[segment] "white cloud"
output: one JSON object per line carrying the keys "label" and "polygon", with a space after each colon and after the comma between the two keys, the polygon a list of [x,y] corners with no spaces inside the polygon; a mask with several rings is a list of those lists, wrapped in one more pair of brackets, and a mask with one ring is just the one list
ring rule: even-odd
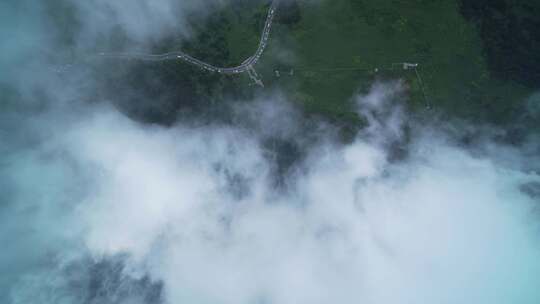
{"label": "white cloud", "polygon": [[[92,42],[100,38],[111,37],[114,32],[119,30],[133,42],[143,45],[155,43],[169,35],[182,38],[189,34],[191,30],[187,20],[187,16],[196,14],[202,16],[209,14],[209,7],[215,6],[220,3],[214,0],[184,1],[161,0],[153,1],[140,0],[132,1],[122,0],[116,1],[98,0],[90,1],[70,1],[75,8],[82,29],[80,42]],[[81,44],[85,47],[87,43]]]}
{"label": "white cloud", "polygon": [[[210,126],[202,128],[191,128],[179,125],[172,128],[150,127],[135,123],[106,107],[88,109],[84,117],[53,138],[47,145],[68,156],[78,173],[66,180],[36,172],[37,179],[50,178],[56,191],[38,195],[52,198],[81,181],[77,175],[90,177],[83,200],[76,200],[69,219],[70,231],[86,245],[83,251],[99,259],[120,255],[128,255],[126,275],[136,277],[148,272],[154,280],[163,281],[166,303],[249,303],[261,301],[271,303],[490,303],[537,303],[540,297],[537,287],[540,277],[538,218],[534,211],[535,199],[520,191],[521,184],[540,181],[539,175],[521,171],[487,155],[473,155],[454,144],[447,136],[435,130],[415,136],[410,144],[408,158],[399,162],[387,162],[387,150],[380,143],[398,133],[385,131],[388,124],[402,126],[404,121],[393,120],[392,110],[379,110],[378,105],[392,106],[393,94],[382,94],[378,85],[367,97],[358,97],[367,103],[378,124],[367,137],[362,134],[350,145],[340,146],[323,141],[311,148],[300,169],[289,177],[291,191],[277,195],[270,177],[272,164],[259,142],[259,132],[239,127]],[[253,108],[276,121],[287,116],[271,114],[271,102]],[[518,162],[520,151],[500,149],[501,153],[509,154]],[[23,178],[16,181],[18,192],[25,192],[26,186]],[[61,170],[62,159],[54,162],[41,161]],[[242,187],[243,195],[234,195],[237,187]],[[287,133],[278,128],[277,134]]]}

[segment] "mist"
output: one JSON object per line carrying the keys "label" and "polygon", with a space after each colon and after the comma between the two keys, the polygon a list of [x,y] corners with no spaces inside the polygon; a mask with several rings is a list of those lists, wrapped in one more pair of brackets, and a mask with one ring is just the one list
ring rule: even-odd
{"label": "mist", "polygon": [[[102,99],[98,93],[103,87],[101,76],[116,72],[97,61],[72,62],[98,47],[113,47],[111,30],[120,29],[128,47],[147,48],[174,32],[183,40],[191,34],[187,15],[203,18],[220,2],[203,1],[113,2],[100,0],[83,2],[58,1],[58,7],[68,7],[78,27],[66,35],[53,26],[47,5],[21,1],[4,4],[7,13],[0,31],[12,40],[2,46],[2,89],[0,121],[0,238],[5,245],[0,254],[0,299],[1,303],[130,303],[375,303],[538,303],[540,299],[539,161],[534,134],[523,145],[511,146],[497,139],[506,131],[462,121],[441,122],[437,117],[412,115],[406,107],[407,87],[400,81],[375,83],[368,92],[350,96],[359,116],[366,118],[366,127],[344,144],[336,127],[321,119],[309,118],[277,88],[246,100],[226,100],[228,120],[177,120],[170,124],[147,123],[133,118],[113,100]],[[475,140],[464,143],[463,138],[474,132]],[[530,102],[531,115],[537,115],[534,101]],[[32,18],[18,19],[23,12]]]}

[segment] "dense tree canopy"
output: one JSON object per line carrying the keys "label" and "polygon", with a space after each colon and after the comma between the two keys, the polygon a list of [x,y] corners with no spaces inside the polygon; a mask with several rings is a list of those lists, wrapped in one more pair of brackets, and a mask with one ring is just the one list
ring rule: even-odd
{"label": "dense tree canopy", "polygon": [[276,17],[276,21],[282,24],[286,25],[291,26],[297,23],[301,20],[300,8],[296,0],[291,0],[285,1],[280,2],[278,9],[278,13]]}
{"label": "dense tree canopy", "polygon": [[490,68],[496,76],[505,79],[514,80],[532,87],[540,87],[540,1],[522,0],[461,0],[461,10],[465,17],[472,21],[478,26],[484,45],[484,49]]}

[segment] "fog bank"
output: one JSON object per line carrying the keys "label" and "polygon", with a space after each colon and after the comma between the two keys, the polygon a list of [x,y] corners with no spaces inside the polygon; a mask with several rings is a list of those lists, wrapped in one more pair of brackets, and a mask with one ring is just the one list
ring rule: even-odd
{"label": "fog bank", "polygon": [[[3,209],[3,239],[15,245],[4,253],[5,269],[10,274],[9,297],[13,303],[154,303],[147,294],[158,293],[159,302],[222,303],[305,303],[351,302],[382,303],[408,302],[423,303],[535,303],[540,297],[537,286],[540,273],[538,227],[538,197],[521,190],[524,184],[538,185],[540,178],[534,171],[523,171],[519,151],[500,147],[497,157],[470,153],[435,126],[414,126],[398,103],[401,98],[400,84],[376,85],[370,95],[357,97],[360,112],[379,118],[347,146],[323,136],[308,148],[305,156],[288,170],[285,180],[288,191],[280,191],[272,181],[276,160],[263,144],[264,132],[240,126],[212,125],[196,128],[178,124],[170,128],[137,124],[108,106],[86,106],[79,112],[49,112],[38,121],[40,131],[32,130],[37,142],[9,151],[2,167],[3,187],[9,194]],[[277,98],[248,105],[263,130],[285,139],[283,126],[293,134],[296,129],[294,117],[300,115]],[[120,260],[120,277],[100,294],[70,269]],[[388,143],[401,140],[405,123],[412,126],[407,158],[390,162]],[[88,280],[108,280],[112,273],[88,274]],[[270,107],[278,110],[279,115],[266,115]],[[72,117],[65,122],[58,122],[56,116]],[[146,287],[141,291],[134,287],[123,290],[129,285]],[[510,167],[502,159],[512,159]]]}

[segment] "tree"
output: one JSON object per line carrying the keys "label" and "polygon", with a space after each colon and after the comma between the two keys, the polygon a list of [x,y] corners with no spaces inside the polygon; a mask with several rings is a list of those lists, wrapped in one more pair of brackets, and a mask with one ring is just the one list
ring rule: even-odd
{"label": "tree", "polygon": [[278,8],[276,19],[277,22],[288,26],[293,26],[301,20],[301,16],[300,7],[298,4],[297,0],[290,0],[286,1],[281,1]]}
{"label": "tree", "polygon": [[461,13],[469,20],[475,23],[479,30],[484,46],[484,50],[490,69],[494,75],[502,79],[513,80],[531,87],[540,87],[540,2],[527,0],[461,0]]}

